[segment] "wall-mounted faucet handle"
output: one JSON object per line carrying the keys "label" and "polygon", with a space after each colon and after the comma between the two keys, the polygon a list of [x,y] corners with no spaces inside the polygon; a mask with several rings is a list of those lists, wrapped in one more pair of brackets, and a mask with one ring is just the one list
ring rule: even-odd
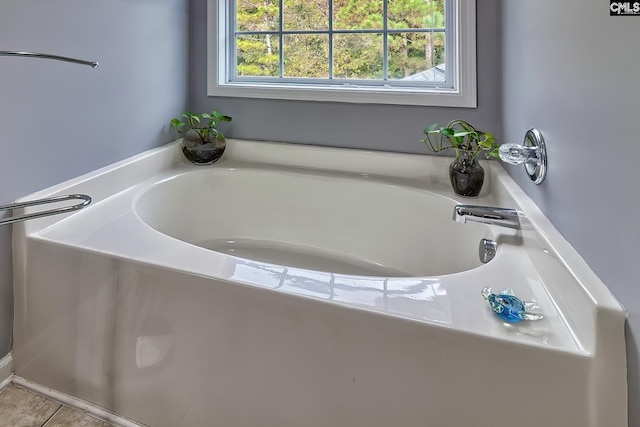
{"label": "wall-mounted faucet handle", "polygon": [[508,143],[506,144],[502,144],[499,149],[499,155],[501,160],[507,163],[515,165],[527,162],[532,162],[536,164],[540,163],[539,149],[536,147],[528,147],[514,143]]}
{"label": "wall-mounted faucet handle", "polygon": [[547,161],[546,145],[541,133],[538,129],[532,128],[526,134],[522,145],[512,143],[502,144],[499,149],[499,156],[501,160],[507,163],[516,165],[523,163],[528,175],[536,184],[540,184],[546,177]]}

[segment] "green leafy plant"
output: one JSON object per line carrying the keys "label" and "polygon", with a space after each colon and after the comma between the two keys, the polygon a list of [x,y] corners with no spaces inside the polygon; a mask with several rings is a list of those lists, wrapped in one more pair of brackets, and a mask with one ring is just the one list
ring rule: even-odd
{"label": "green leafy plant", "polygon": [[210,113],[197,114],[189,111],[184,113],[181,117],[185,119],[185,122],[177,118],[173,118],[170,123],[174,130],[179,134],[185,134],[190,130],[194,130],[199,136],[203,143],[216,139],[223,142],[225,139],[223,134],[217,127],[220,122],[230,122],[232,118],[214,110]]}
{"label": "green leafy plant", "polygon": [[499,158],[499,145],[492,134],[475,129],[472,125],[465,121],[461,120],[453,120],[445,127],[438,128],[438,123],[434,124],[424,129],[424,133],[427,137],[422,140],[433,152],[437,152],[453,148],[458,156],[463,152],[468,153],[472,158],[476,158],[480,152],[484,154],[486,158]]}

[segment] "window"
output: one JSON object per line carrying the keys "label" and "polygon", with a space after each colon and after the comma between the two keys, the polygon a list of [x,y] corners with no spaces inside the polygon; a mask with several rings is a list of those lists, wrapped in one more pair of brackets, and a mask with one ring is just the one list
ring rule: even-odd
{"label": "window", "polygon": [[209,95],[389,104],[428,105],[467,107],[476,107],[475,32],[475,0],[209,0]]}

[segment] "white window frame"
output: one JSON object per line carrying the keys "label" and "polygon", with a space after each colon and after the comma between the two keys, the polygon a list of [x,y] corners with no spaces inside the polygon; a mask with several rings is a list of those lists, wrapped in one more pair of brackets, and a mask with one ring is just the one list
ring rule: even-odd
{"label": "white window frame", "polygon": [[227,4],[229,0],[207,0],[208,11],[207,22],[207,50],[207,93],[210,96],[255,98],[340,102],[355,103],[477,108],[476,49],[476,0],[453,0],[457,33],[454,37],[455,51],[453,88],[438,88],[360,87],[340,85],[274,84],[263,84],[255,82],[230,82],[227,76],[228,60],[232,57],[228,51],[228,40],[229,34],[227,14]]}

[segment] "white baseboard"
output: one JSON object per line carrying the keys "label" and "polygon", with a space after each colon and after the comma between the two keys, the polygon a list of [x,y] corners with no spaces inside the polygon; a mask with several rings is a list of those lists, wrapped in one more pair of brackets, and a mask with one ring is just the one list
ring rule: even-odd
{"label": "white baseboard", "polygon": [[0,360],[0,391],[5,387],[12,382],[13,376],[13,360],[12,353],[10,352]]}
{"label": "white baseboard", "polygon": [[57,391],[27,380],[19,376],[13,375],[13,383],[18,385],[35,393],[70,407],[84,411],[90,415],[101,420],[115,425],[121,427],[148,427],[135,422],[118,415],[105,409],[93,404],[63,393]]}

